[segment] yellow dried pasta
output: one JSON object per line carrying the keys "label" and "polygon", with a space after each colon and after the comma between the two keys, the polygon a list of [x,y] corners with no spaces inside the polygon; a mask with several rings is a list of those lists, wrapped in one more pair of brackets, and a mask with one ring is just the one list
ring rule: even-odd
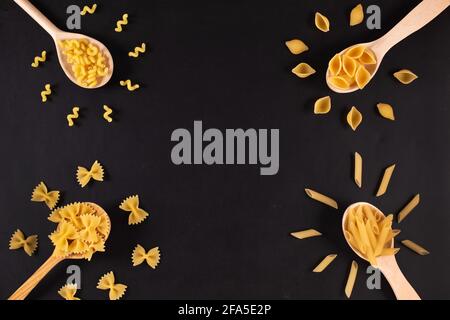
{"label": "yellow dried pasta", "polygon": [[128,25],[129,21],[128,22],[129,15],[127,14],[123,14],[122,19],[118,21],[117,22],[116,26],[115,31],[119,33],[123,31],[123,26]]}
{"label": "yellow dried pasta", "polygon": [[38,245],[38,237],[37,235],[33,235],[28,237],[25,237],[24,233],[20,230],[16,230],[13,234],[10,239],[9,245],[9,249],[12,250],[24,249],[25,253],[29,256],[33,255],[37,249]]}
{"label": "yellow dried pasta", "polygon": [[47,53],[46,51],[42,51],[41,56],[37,56],[34,58],[34,62],[30,65],[34,68],[37,68],[41,65],[39,64],[45,62],[47,57]]}
{"label": "yellow dried pasta", "polygon": [[399,212],[398,217],[398,223],[401,223],[414,209],[420,202],[420,194],[417,194],[417,195],[413,197],[407,205]]}
{"label": "yellow dried pasta", "polygon": [[52,93],[51,85],[46,83],[45,88],[41,93],[42,102],[44,103],[48,101],[48,98]]}
{"label": "yellow dried pasta", "polygon": [[312,199],[322,203],[331,207],[335,209],[338,209],[338,205],[336,201],[333,199],[320,193],[310,189],[305,189],[306,194]]}
{"label": "yellow dried pasta", "polygon": [[387,190],[392,176],[395,169],[396,165],[392,165],[385,169],[385,170],[376,195],[378,197],[379,197],[385,194]]}
{"label": "yellow dried pasta", "polygon": [[352,107],[352,108],[348,114],[347,116],[347,120],[348,124],[352,129],[355,132],[362,122],[363,118],[362,114],[360,113],[356,107]]}
{"label": "yellow dried pasta", "polygon": [[354,157],[354,180],[357,186],[360,188],[362,187],[362,178],[363,164],[363,160],[361,156],[358,152],[355,152]]}
{"label": "yellow dried pasta", "polygon": [[135,195],[137,196],[133,196],[129,197],[122,202],[119,208],[124,211],[130,213],[128,221],[129,225],[135,225],[139,224],[143,222],[148,218],[149,214],[144,210],[140,208],[139,207],[139,196]]}
{"label": "yellow dried pasta", "polygon": [[94,163],[89,170],[83,167],[79,166],[77,170],[77,174],[76,177],[78,182],[82,188],[86,187],[92,179],[99,182],[103,182],[104,178],[104,171],[103,167],[100,163],[99,161],[95,161]]}
{"label": "yellow dried pasta", "polygon": [[146,43],[142,43],[140,46],[136,46],[134,50],[130,52],[129,53],[129,57],[137,58],[142,54],[146,52],[146,47],[147,49]]}
{"label": "yellow dried pasta", "polygon": [[123,284],[116,284],[115,281],[115,276],[113,272],[112,271],[102,276],[99,281],[97,287],[97,289],[102,290],[108,290],[109,292],[109,299],[112,300],[118,300],[122,298],[126,292],[127,286]]}
{"label": "yellow dried pasta", "polygon": [[411,250],[422,256],[429,255],[430,253],[430,252],[421,246],[417,244],[410,240],[404,240],[400,242],[402,243],[402,244]]}
{"label": "yellow dried pasta", "polygon": [[79,13],[83,16],[84,16],[89,13],[90,15],[91,13],[91,15],[95,13],[97,8],[97,4],[93,4],[91,7],[87,6],[84,6],[82,11]]}
{"label": "yellow dried pasta", "polygon": [[342,67],[342,59],[341,55],[337,54],[330,60],[329,65],[329,69],[330,73],[334,76],[336,76],[341,73]]}
{"label": "yellow dried pasta", "polygon": [[394,77],[400,82],[403,84],[407,85],[410,84],[417,79],[418,79],[418,76],[411,71],[406,69],[403,69],[399,71],[395,73],[394,72]]}
{"label": "yellow dried pasta", "polygon": [[103,106],[104,112],[103,117],[108,123],[112,123],[113,122],[113,118],[111,116],[113,113],[113,109],[112,109],[106,105]]}
{"label": "yellow dried pasta", "polygon": [[305,230],[291,233],[291,237],[292,235],[293,237],[301,240],[309,238],[321,236],[322,234],[318,231],[314,229],[307,229],[309,230]]}
{"label": "yellow dried pasta", "polygon": [[318,115],[326,114],[330,112],[331,110],[332,105],[331,104],[331,97],[329,96],[325,97],[323,97],[319,99],[315,102],[314,109],[314,113]]}
{"label": "yellow dried pasta", "polygon": [[80,298],[76,297],[77,289],[77,285],[75,284],[67,284],[61,288],[58,292],[58,293],[64,300],[69,301],[77,301],[81,300]]}
{"label": "yellow dried pasta", "polygon": [[132,92],[137,90],[141,87],[140,86],[139,84],[132,84],[131,80],[127,79],[129,80],[124,80],[120,81],[120,85],[123,87],[125,87],[130,91]]}
{"label": "yellow dried pasta", "polygon": [[298,65],[293,69],[292,68],[292,73],[301,78],[306,78],[316,73],[316,70],[306,63],[301,63]]}
{"label": "yellow dried pasta", "polygon": [[150,249],[147,253],[146,251],[142,246],[138,244],[133,251],[132,256],[132,262],[134,267],[140,265],[145,261],[151,269],[156,269],[160,262],[161,256],[160,250],[159,247],[154,247],[156,248]]}
{"label": "yellow dried pasta", "polygon": [[330,24],[329,19],[325,16],[318,12],[316,12],[315,17],[315,25],[317,28],[318,29],[323,32],[329,32],[330,30]]}
{"label": "yellow dried pasta", "polygon": [[51,211],[55,208],[59,200],[60,196],[60,192],[58,191],[48,191],[47,187],[44,182],[42,182],[37,186],[36,186],[32,193],[31,201],[34,202],[45,202],[45,203]]}
{"label": "yellow dried pasta", "polygon": [[383,103],[378,103],[377,106],[378,111],[383,118],[393,121],[395,121],[395,116],[393,107],[389,104]]}
{"label": "yellow dried pasta", "polygon": [[75,124],[74,120],[78,119],[79,117],[79,113],[80,109],[79,107],[75,107],[72,109],[72,113],[67,116],[67,119],[69,127],[71,127],[75,126]]}
{"label": "yellow dried pasta", "polygon": [[351,267],[349,273],[347,280],[347,282],[345,288],[345,293],[348,299],[349,297],[350,299],[353,290],[358,270],[358,265],[356,261],[352,261]]}
{"label": "yellow dried pasta", "polygon": [[364,19],[364,12],[363,8],[361,4],[358,4],[357,6],[352,9],[350,16],[350,26],[354,26],[362,23]]}
{"label": "yellow dried pasta", "polygon": [[331,254],[327,256],[315,267],[316,268],[312,271],[315,273],[320,273],[324,271],[335,259],[337,256],[337,254]]}
{"label": "yellow dried pasta", "polygon": [[295,55],[298,55],[309,50],[309,48],[302,40],[298,39],[292,39],[294,40],[286,41],[285,44],[291,53]]}

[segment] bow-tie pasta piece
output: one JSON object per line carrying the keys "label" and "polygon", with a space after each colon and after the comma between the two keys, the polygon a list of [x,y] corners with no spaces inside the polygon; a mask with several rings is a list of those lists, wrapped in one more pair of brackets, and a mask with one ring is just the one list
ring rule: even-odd
{"label": "bow-tie pasta piece", "polygon": [[364,19],[364,12],[363,8],[361,4],[358,4],[357,6],[352,9],[350,16],[350,26],[354,26],[362,23]]}
{"label": "bow-tie pasta piece", "polygon": [[314,109],[314,113],[318,115],[325,114],[329,113],[331,109],[332,105],[331,104],[331,97],[329,96],[318,99],[315,103]]}
{"label": "bow-tie pasta piece", "polygon": [[352,107],[351,111],[348,113],[347,117],[347,121],[349,125],[352,129],[355,132],[362,122],[363,118],[362,114],[360,113],[356,107]]}
{"label": "bow-tie pasta piece", "polygon": [[17,250],[23,248],[26,253],[30,256],[32,256],[36,250],[38,246],[38,237],[37,235],[33,235],[26,238],[24,234],[21,230],[17,230],[12,236],[10,240],[9,247],[10,250]]}
{"label": "bow-tie pasta piece", "polygon": [[60,192],[58,191],[51,191],[49,192],[44,182],[41,182],[33,191],[31,199],[31,201],[36,202],[45,202],[45,203],[51,211],[55,208],[59,200],[60,196]]}
{"label": "bow-tie pasta piece", "polygon": [[147,212],[142,209],[139,208],[139,196],[133,196],[124,200],[120,206],[120,209],[127,212],[130,212],[129,217],[129,222],[128,220],[129,225],[136,225],[141,223],[146,220],[149,215]]}
{"label": "bow-tie pasta piece", "polygon": [[316,73],[316,70],[312,68],[309,64],[305,63],[301,63],[295,67],[292,71],[295,75],[301,78],[306,78]]}
{"label": "bow-tie pasta piece", "polygon": [[127,286],[123,284],[115,284],[115,277],[113,272],[112,271],[102,276],[99,281],[97,287],[97,289],[104,290],[109,290],[109,299],[112,300],[118,300],[122,298],[126,292]]}
{"label": "bow-tie pasta piece", "polygon": [[152,249],[147,252],[146,251],[142,246],[138,244],[135,248],[132,254],[132,258],[133,266],[135,267],[142,264],[145,260],[149,266],[153,269],[157,269],[156,268],[160,262],[160,258],[161,256],[159,248],[160,247],[156,247]]}
{"label": "bow-tie pasta piece", "polygon": [[318,29],[323,32],[329,32],[330,30],[330,24],[329,19],[325,16],[318,12],[316,12],[315,17],[315,24]]}
{"label": "bow-tie pasta piece", "polygon": [[69,252],[69,241],[74,240],[80,238],[76,228],[73,224],[69,222],[63,221],[59,225],[56,231],[52,233],[49,237],[58,252]]}
{"label": "bow-tie pasta piece", "polygon": [[100,182],[104,181],[104,170],[101,164],[97,161],[95,161],[90,170],[87,169],[83,167],[78,167],[77,174],[77,180],[79,184],[80,184],[82,188],[86,187],[92,179]]}
{"label": "bow-tie pasta piece", "polygon": [[418,76],[411,71],[406,69],[404,69],[394,73],[394,77],[400,82],[403,84],[407,85],[410,84],[417,79],[418,79]]}
{"label": "bow-tie pasta piece", "polygon": [[390,120],[395,121],[395,116],[393,107],[391,105],[384,103],[379,103],[377,106],[378,112],[379,110],[380,115],[386,119]]}
{"label": "bow-tie pasta piece", "polygon": [[295,55],[298,55],[309,50],[309,48],[302,40],[296,39],[292,39],[294,40],[286,41],[285,43],[290,52]]}
{"label": "bow-tie pasta piece", "polygon": [[76,297],[77,289],[77,285],[73,284],[68,284],[64,286],[58,291],[58,293],[64,300],[69,301],[76,301],[81,300],[80,298]]}

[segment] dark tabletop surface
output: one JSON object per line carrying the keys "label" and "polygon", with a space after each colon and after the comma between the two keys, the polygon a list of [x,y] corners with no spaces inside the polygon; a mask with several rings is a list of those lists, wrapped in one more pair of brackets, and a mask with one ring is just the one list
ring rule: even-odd
{"label": "dark tabletop surface", "polygon": [[[397,260],[409,280],[424,299],[450,298],[448,268],[450,261],[450,125],[450,71],[449,11],[389,52],[376,77],[364,91],[346,95],[333,94],[332,113],[321,118],[311,114],[314,99],[330,94],[323,77],[330,56],[351,44],[374,40],[394,26],[419,1],[362,1],[364,5],[378,4],[382,11],[382,30],[368,30],[363,24],[353,28],[348,27],[348,13],[359,1],[249,1],[175,1],[100,1],[97,14],[83,17],[81,32],[100,39],[111,49],[116,65],[114,77],[107,87],[89,92],[70,83],[59,67],[52,39],[12,1],[0,0],[0,147],[0,298],[7,298],[53,251],[48,235],[56,227],[46,219],[49,212],[45,205],[30,202],[31,191],[41,181],[63,193],[63,202],[92,201],[102,205],[111,216],[113,229],[105,254],[98,254],[92,262],[76,262],[82,269],[82,290],[78,295],[84,299],[105,299],[107,294],[94,288],[101,274],[114,270],[118,282],[128,284],[127,299],[343,299],[347,273],[352,259],[357,259],[346,245],[339,228],[343,208],[356,201],[369,201],[388,213],[397,213],[414,194],[421,193],[422,203],[401,225],[400,239],[412,239],[432,252],[424,258],[402,247]],[[192,129],[194,120],[202,120],[205,128],[280,128],[280,173],[273,177],[261,177],[257,166],[174,166],[170,160],[172,131],[178,128]],[[68,262],[62,263],[31,293],[31,299],[58,299],[57,290],[65,283]],[[125,197],[139,193],[142,206],[152,214],[144,224],[129,228],[126,214],[117,207]],[[358,299],[393,299],[393,293],[383,279],[382,290],[367,290],[366,263],[358,259],[360,270],[352,297]],[[108,172],[106,181],[81,189],[74,180],[77,165],[89,166],[98,159]],[[30,258],[22,251],[8,251],[9,237],[18,227],[28,234],[38,234],[40,242],[38,254]],[[137,243],[147,248],[160,246],[163,260],[155,272],[144,265],[133,269],[130,256]],[[65,27],[67,5],[86,3],[70,0],[37,0],[32,2],[60,27]],[[394,162],[398,165],[387,194],[380,198],[373,197],[383,169]],[[339,212],[319,204],[304,196],[306,186],[334,197],[340,205]],[[364,158],[364,184],[361,190],[352,181],[352,154],[357,150]],[[355,134],[344,124],[345,114],[355,104],[364,115],[364,122]],[[409,86],[401,86],[390,74],[402,68],[413,69],[421,78]],[[301,56],[292,56],[284,45],[284,40],[299,37],[312,49]],[[289,71],[304,60],[316,68],[319,74],[303,81]],[[395,107],[397,122],[384,121],[375,111],[377,102],[388,102]],[[313,18],[316,10],[330,17],[332,31],[326,34],[315,30]],[[334,252],[339,256],[326,272],[314,275],[311,270],[323,257]],[[289,236],[291,232],[316,227],[324,237],[300,241]],[[140,42],[148,42],[152,52],[134,61],[126,53]],[[76,128],[68,128],[66,117],[74,105],[80,106],[82,116]],[[49,53],[49,61],[36,71],[30,67],[33,57],[45,48]],[[132,95],[117,84],[124,78],[140,82],[144,87]],[[130,23],[123,34],[114,33],[115,21],[125,12],[130,13]],[[109,104],[116,112],[116,122],[109,126],[102,118],[102,105]],[[54,93],[47,104],[40,103],[40,91],[47,82],[54,84]]]}

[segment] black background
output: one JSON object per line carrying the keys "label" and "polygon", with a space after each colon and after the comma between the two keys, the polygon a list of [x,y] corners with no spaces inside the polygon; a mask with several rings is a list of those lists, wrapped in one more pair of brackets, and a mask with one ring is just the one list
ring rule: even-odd
{"label": "black background", "polygon": [[[415,193],[421,193],[422,203],[402,225],[401,239],[411,239],[431,250],[431,256],[421,257],[403,247],[398,257],[401,268],[424,299],[449,298],[450,159],[450,132],[449,11],[393,49],[385,59],[374,81],[364,91],[346,95],[333,95],[333,111],[323,118],[312,115],[312,105],[316,98],[330,94],[323,77],[330,56],[351,44],[374,40],[395,25],[418,1],[363,1],[363,5],[378,4],[382,10],[382,30],[369,31],[364,24],[349,28],[348,13],[359,1],[197,1],[100,1],[96,15],[83,17],[81,32],[97,38],[109,47],[117,63],[114,76],[108,87],[89,92],[75,86],[66,78],[58,64],[52,39],[12,1],[0,1],[0,122],[0,298],[7,298],[53,251],[47,235],[56,227],[45,219],[49,213],[44,204],[30,203],[31,191],[42,179],[51,189],[63,190],[63,203],[92,200],[104,207],[111,216],[113,229],[105,254],[97,254],[92,262],[74,262],[82,267],[82,299],[106,299],[107,293],[94,289],[100,276],[113,269],[119,282],[128,284],[127,299],[343,299],[345,281],[353,255],[340,234],[341,214],[346,206],[357,201],[370,201],[388,213],[396,213]],[[205,128],[280,128],[280,173],[273,177],[260,177],[258,166],[175,167],[170,160],[172,130],[192,127],[194,120],[203,120]],[[65,283],[67,262],[62,263],[31,293],[31,299],[58,299],[57,290]],[[143,225],[128,227],[126,214],[117,208],[125,197],[139,193],[142,206],[152,214]],[[157,245],[162,249],[162,263],[155,272],[145,266],[131,267],[130,254],[138,242],[148,249]],[[39,234],[40,245],[37,255],[30,258],[22,252],[8,251],[9,237],[18,227],[28,234]],[[80,189],[74,176],[78,165],[89,166],[96,160],[102,161],[107,171],[107,181]],[[70,0],[35,0],[35,4],[59,26],[65,28],[67,5],[87,3]],[[361,268],[352,297],[359,299],[390,299],[394,296],[384,280],[382,290],[369,291],[365,285],[365,262],[358,260]],[[378,200],[373,196],[383,169],[394,162],[398,165],[387,194]],[[338,212],[308,199],[302,190],[307,186],[334,197],[341,206]],[[364,159],[364,179],[362,191],[352,181],[352,152],[359,151]],[[365,117],[362,125],[355,134],[344,123],[345,115],[352,105],[357,105]],[[401,86],[390,74],[404,67],[414,70],[421,78],[409,86]],[[303,39],[312,50],[300,56],[292,56],[283,41],[296,37]],[[302,81],[289,72],[299,62],[309,62],[319,73]],[[394,105],[398,121],[390,123],[377,115],[375,105],[383,101]],[[321,238],[300,241],[290,237],[288,233],[313,227],[325,233]],[[314,29],[313,17],[316,10],[331,18],[332,31],[326,34]],[[330,252],[340,254],[333,265],[323,274],[312,274],[311,269]],[[140,42],[148,42],[152,51],[136,61],[127,57],[128,51]],[[82,108],[77,128],[67,127],[66,116],[75,104]],[[33,57],[45,48],[49,51],[49,61],[37,70],[30,68]],[[144,85],[141,90],[131,94],[117,84],[128,77]],[[114,32],[115,22],[125,12],[130,13],[130,24],[121,35]],[[40,92],[47,81],[54,85],[54,93],[46,105],[40,103]],[[114,107],[116,122],[109,126],[102,118],[103,103]]]}

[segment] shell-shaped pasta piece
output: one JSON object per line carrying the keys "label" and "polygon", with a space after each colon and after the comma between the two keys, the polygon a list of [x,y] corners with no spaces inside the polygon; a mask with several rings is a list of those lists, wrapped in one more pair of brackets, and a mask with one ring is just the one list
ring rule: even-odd
{"label": "shell-shaped pasta piece", "polygon": [[378,112],[379,110],[380,115],[386,119],[394,121],[395,120],[395,116],[394,111],[391,105],[384,103],[379,103],[377,106]]}
{"label": "shell-shaped pasta piece", "polygon": [[363,118],[362,114],[360,113],[356,107],[352,107],[352,108],[348,114],[347,117],[347,121],[349,125],[352,129],[355,132],[362,122]]}
{"label": "shell-shaped pasta piece", "polygon": [[356,71],[358,67],[358,64],[356,60],[348,56],[344,56],[342,60],[342,63],[343,69],[348,76],[352,78],[355,76]]}
{"label": "shell-shaped pasta piece", "polygon": [[349,88],[350,86],[350,84],[347,79],[341,76],[331,76],[333,77],[329,77],[328,81],[333,87],[344,90]]}
{"label": "shell-shaped pasta piece", "polygon": [[292,71],[294,74],[301,78],[306,78],[316,73],[316,70],[306,63],[301,63],[295,67]]}
{"label": "shell-shaped pasta piece", "polygon": [[286,41],[285,43],[290,52],[295,55],[298,55],[309,50],[309,48],[302,40],[296,39],[292,39],[294,40]]}
{"label": "shell-shaped pasta piece", "polygon": [[332,106],[331,103],[331,98],[330,96],[326,96],[319,99],[315,102],[314,109],[314,113],[319,115],[320,114],[326,114],[330,112]]}
{"label": "shell-shaped pasta piece", "polygon": [[358,4],[357,6],[352,9],[350,16],[350,26],[354,26],[359,24],[363,22],[364,18],[364,12],[363,8],[361,4]]}
{"label": "shell-shaped pasta piece", "polygon": [[357,70],[355,76],[355,80],[357,84],[360,89],[364,89],[365,86],[369,83],[371,79],[371,75],[370,73],[364,66],[360,65]]}
{"label": "shell-shaped pasta piece", "polygon": [[394,72],[394,77],[403,84],[407,85],[418,79],[418,76],[411,71],[406,69],[403,69],[399,71],[395,73]]}
{"label": "shell-shaped pasta piece", "polygon": [[365,50],[365,47],[361,45],[357,45],[349,49],[345,54],[345,55],[354,59],[359,59],[363,54]]}
{"label": "shell-shaped pasta piece", "polygon": [[315,17],[315,24],[318,29],[323,32],[329,32],[330,30],[330,24],[329,19],[325,16],[318,12],[316,12]]}
{"label": "shell-shaped pasta piece", "polygon": [[366,65],[372,65],[377,63],[377,58],[376,60],[375,54],[369,49],[367,47],[359,59],[359,62]]}
{"label": "shell-shaped pasta piece", "polygon": [[329,70],[331,74],[331,75],[335,76],[339,74],[341,72],[342,68],[342,59],[340,54],[337,54],[330,60],[329,65]]}

